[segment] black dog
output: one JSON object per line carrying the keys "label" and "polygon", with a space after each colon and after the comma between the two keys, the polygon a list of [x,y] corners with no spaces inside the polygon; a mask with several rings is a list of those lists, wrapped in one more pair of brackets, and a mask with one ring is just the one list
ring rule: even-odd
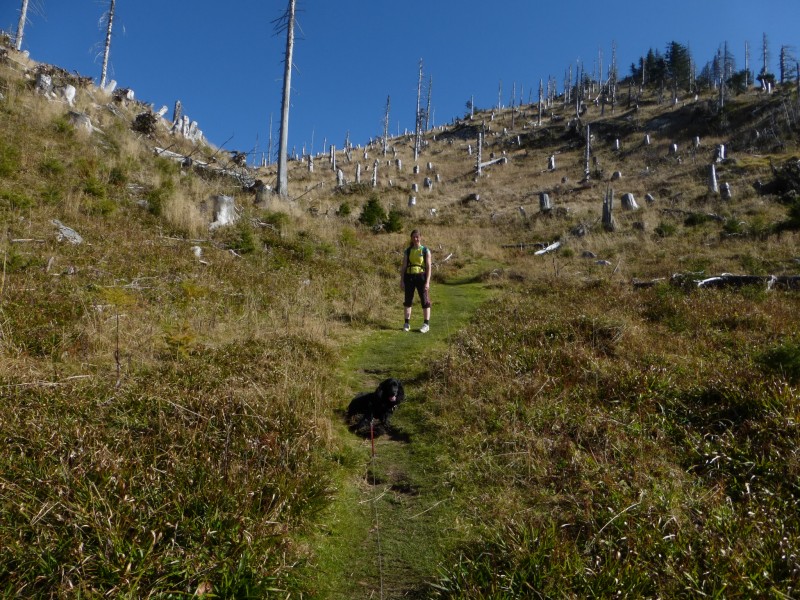
{"label": "black dog", "polygon": [[369,423],[373,419],[379,419],[384,427],[388,427],[390,415],[405,398],[403,384],[397,378],[390,378],[381,382],[374,392],[360,394],[351,401],[347,410],[348,419],[352,420],[356,416],[360,417],[353,429],[357,430]]}

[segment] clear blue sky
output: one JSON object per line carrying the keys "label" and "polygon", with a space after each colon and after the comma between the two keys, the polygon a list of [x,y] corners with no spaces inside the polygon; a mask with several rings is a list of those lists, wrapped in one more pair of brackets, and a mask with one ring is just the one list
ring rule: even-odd
{"label": "clear blue sky", "polygon": [[[513,86],[527,98],[537,99],[539,80],[554,76],[561,92],[565,71],[579,60],[591,74],[601,51],[604,71],[610,62],[612,42],[616,42],[618,71],[627,76],[630,65],[651,48],[663,51],[672,39],[688,46],[700,70],[726,40],[740,68],[744,67],[746,41],[751,45],[751,70],[760,68],[762,34],[768,34],[772,71],[776,73],[780,47],[787,44],[800,57],[800,0],[666,0],[553,1],[419,0],[298,0],[298,30],[295,50],[289,148],[323,151],[323,142],[341,147],[349,130],[352,143],[361,144],[382,134],[387,95],[391,98],[390,131],[394,134],[414,127],[419,60],[423,61],[425,84],[432,78],[432,119],[437,126],[465,113],[465,104],[473,94],[478,107],[496,106],[501,82],[503,103],[509,105]],[[277,148],[285,36],[276,33],[273,22],[286,10],[288,0],[117,0],[109,75],[122,87],[133,88],[138,99],[160,107],[182,100],[185,114],[198,121],[208,140],[229,150],[266,151],[271,114],[274,144]],[[23,45],[34,60],[51,63],[99,80],[104,29],[101,22],[109,0],[31,0]],[[22,0],[1,0],[0,29],[15,33]]]}

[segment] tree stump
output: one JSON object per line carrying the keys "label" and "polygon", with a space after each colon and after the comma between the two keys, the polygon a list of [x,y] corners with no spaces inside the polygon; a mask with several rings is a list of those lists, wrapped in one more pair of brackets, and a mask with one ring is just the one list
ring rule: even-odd
{"label": "tree stump", "polygon": [[639,208],[634,196],[632,193],[624,193],[621,198],[621,204],[623,209],[629,211],[638,210]]}
{"label": "tree stump", "polygon": [[602,224],[605,230],[611,232],[615,231],[617,229],[617,225],[613,215],[613,190],[609,188],[603,201],[602,218]]}
{"label": "tree stump", "polygon": [[544,213],[548,212],[552,210],[552,203],[550,199],[549,194],[543,192],[539,194],[540,212]]}
{"label": "tree stump", "polygon": [[715,165],[712,163],[709,167],[708,184],[709,192],[716,194],[719,192],[718,184]]}

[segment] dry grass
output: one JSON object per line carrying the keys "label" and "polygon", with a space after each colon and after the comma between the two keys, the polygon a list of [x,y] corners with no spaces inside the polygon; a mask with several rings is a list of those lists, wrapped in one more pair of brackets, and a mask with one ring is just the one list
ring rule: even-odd
{"label": "dry grass", "polygon": [[[438,456],[427,468],[453,483],[459,531],[480,533],[454,560],[443,587],[455,596],[498,597],[504,581],[535,582],[542,595],[605,596],[723,594],[734,585],[755,595],[791,591],[797,583],[795,506],[797,381],[796,292],[753,289],[693,292],[666,284],[635,290],[631,281],[668,278],[675,273],[795,274],[800,242],[796,229],[773,233],[788,214],[784,198],[757,195],[753,185],[796,151],[797,128],[784,120],[782,100],[746,94],[721,116],[708,111],[707,99],[677,107],[653,104],[585,117],[595,132],[591,181],[583,185],[583,140],[568,108],[552,106],[540,128],[533,115],[479,114],[453,131],[487,122],[484,160],[506,153],[510,161],[474,176],[476,139],[429,131],[416,175],[410,138],[395,138],[387,158],[377,147],[336,156],[350,181],[360,161],[364,185],[338,190],[326,157],[318,157],[312,174],[300,160],[290,164],[290,203],[273,198],[258,207],[236,181],[208,176],[153,155],[155,145],[228,166],[224,152],[174,139],[165,130],[147,138],[128,129],[139,107],[114,104],[95,90],[80,90],[78,104],[102,132],[84,135],[67,122],[67,106],[34,95],[16,62],[0,66],[0,250],[3,259],[0,286],[0,432],[8,448],[0,463],[1,593],[91,595],[100,589],[132,598],[211,585],[220,597],[303,591],[296,570],[309,548],[298,541],[329,503],[331,470],[345,462],[331,417],[344,401],[337,369],[353,339],[395,324],[399,313],[398,268],[410,228],[419,228],[433,252],[437,281],[481,280],[501,295],[480,313],[481,328],[466,328],[418,380],[419,461]],[[372,194],[401,217],[402,232],[376,234],[357,220]],[[598,221],[607,188],[635,194],[641,210],[616,213],[618,230],[606,233]],[[734,198],[726,203],[707,192],[706,169],[716,143],[729,144],[732,159],[719,165],[720,180],[733,184]],[[233,195],[241,217],[237,224],[209,232],[211,197]],[[84,236],[79,246],[57,239],[56,218]],[[558,210],[540,215],[538,193],[548,192]],[[538,257],[536,243],[562,242],[559,252]],[[754,136],[772,117],[785,134]],[[690,151],[695,121],[703,126],[701,150]],[[369,186],[373,160],[379,159],[379,188]],[[275,177],[274,165],[255,174],[269,184]],[[743,118],[762,106],[755,123]],[[407,206],[415,183],[417,206]],[[553,153],[558,168],[545,170]]]}

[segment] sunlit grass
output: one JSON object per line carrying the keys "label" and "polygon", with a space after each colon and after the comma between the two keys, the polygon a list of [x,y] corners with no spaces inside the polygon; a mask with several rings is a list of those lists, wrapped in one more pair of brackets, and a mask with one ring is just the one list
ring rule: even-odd
{"label": "sunlit grass", "polygon": [[[366,182],[377,158],[380,184],[336,190],[323,157],[310,174],[304,161],[291,161],[290,201],[270,196],[265,206],[233,180],[209,176],[153,154],[155,144],[207,161],[225,161],[225,153],[158,133],[153,140],[130,134],[130,123],[140,109],[82,92],[79,103],[100,130],[89,135],[70,126],[65,105],[35,96],[16,66],[0,65],[4,98],[0,103],[0,431],[6,452],[0,455],[0,594],[140,597],[212,593],[220,597],[266,597],[367,589],[351,575],[373,557],[363,543],[370,529],[368,505],[350,513],[355,485],[366,485],[363,440],[353,438],[336,419],[350,397],[386,373],[407,377],[411,400],[397,417],[408,444],[384,441],[387,461],[369,472],[403,489],[381,500],[397,540],[407,531],[414,544],[396,548],[396,558],[409,568],[392,589],[448,597],[792,597],[798,585],[798,292],[756,287],[697,291],[691,280],[722,273],[794,275],[800,238],[793,227],[778,228],[793,208],[753,188],[796,144],[796,130],[786,129],[786,151],[750,149],[732,133],[707,135],[699,152],[669,158],[665,138],[643,147],[647,119],[672,114],[667,104],[608,117],[593,145],[598,160],[591,183],[581,186],[583,141],[561,120],[534,127],[531,114],[519,115],[514,132],[507,114],[480,113],[490,126],[485,154],[506,152],[510,160],[476,179],[467,139],[446,140],[431,132],[415,175],[410,138],[394,138],[388,157],[374,147],[338,157],[350,180],[359,162]],[[420,228],[434,262],[432,333],[402,337],[399,267],[410,229]],[[718,168],[736,192],[726,203],[706,192],[705,169],[715,143],[730,143],[735,157]],[[610,234],[599,223],[604,192],[635,193],[640,211],[616,213],[619,228]],[[213,195],[233,195],[239,221],[211,232]],[[377,232],[358,221],[373,196],[401,231]],[[540,215],[537,194],[550,192],[558,212]],[[80,233],[83,244],[59,238],[56,219]],[[625,130],[622,153],[609,147],[615,129]],[[563,243],[558,253],[534,254],[555,239]],[[414,502],[414,524],[395,517]],[[412,183],[420,185],[416,206],[407,206]],[[547,173],[547,158],[557,150],[558,168]],[[743,115],[759,96],[739,98]],[[270,184],[274,165],[256,174]],[[423,177],[438,177],[431,190],[422,189]],[[319,530],[337,538],[318,545]],[[340,579],[321,586],[326,572]]]}

